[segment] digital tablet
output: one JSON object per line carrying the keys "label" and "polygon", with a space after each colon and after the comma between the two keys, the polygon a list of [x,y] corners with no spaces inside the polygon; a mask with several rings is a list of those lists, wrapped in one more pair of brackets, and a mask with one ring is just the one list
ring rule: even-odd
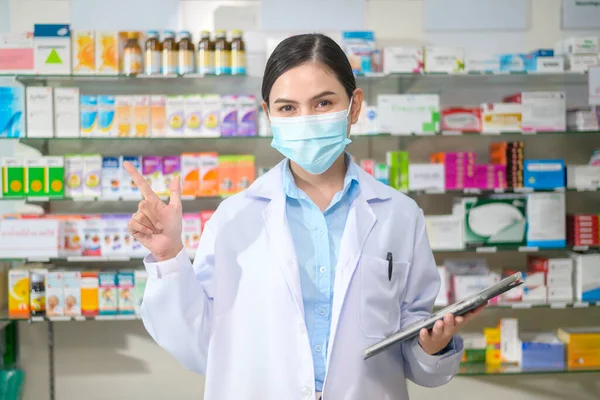
{"label": "digital tablet", "polygon": [[514,288],[522,284],[522,274],[517,272],[495,284],[466,299],[444,308],[434,313],[427,319],[408,325],[398,332],[384,339],[378,343],[366,349],[364,353],[364,359],[367,359],[385,350],[389,347],[397,343],[405,341],[419,335],[422,328],[431,329],[437,320],[442,320],[444,316],[451,313],[456,316],[459,316],[467,313],[486,303],[493,298]]}

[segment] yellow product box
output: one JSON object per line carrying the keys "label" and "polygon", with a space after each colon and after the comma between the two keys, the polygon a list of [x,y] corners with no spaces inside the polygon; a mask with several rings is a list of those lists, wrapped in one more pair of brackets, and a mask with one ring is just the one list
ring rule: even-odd
{"label": "yellow product box", "polygon": [[30,315],[30,298],[30,284],[29,271],[25,269],[11,269],[9,272],[9,281],[8,285],[9,289],[9,296],[8,300],[9,306],[9,317],[16,319],[27,319]]}
{"label": "yellow product box", "polygon": [[115,98],[116,107],[116,111],[115,116],[117,127],[117,137],[130,137],[133,133],[132,124],[133,126],[133,96],[124,96],[120,95]]}
{"label": "yellow product box", "polygon": [[95,49],[95,39],[93,31],[71,31],[72,43],[72,49],[73,53],[72,57],[73,67],[73,74],[94,74],[96,70],[95,56],[96,58]]}
{"label": "yellow product box", "polygon": [[501,364],[501,332],[499,328],[484,328],[484,334],[486,341],[486,364],[490,365],[494,365]]}
{"label": "yellow product box", "polygon": [[583,327],[581,328],[562,328],[558,330],[557,335],[559,339],[565,344],[566,350],[566,358],[567,366],[571,368],[584,367],[600,367],[600,327]]}
{"label": "yellow product box", "polygon": [[149,96],[133,96],[132,102],[133,106],[133,121],[134,133],[133,131],[135,137],[146,137],[150,136],[150,106],[149,102],[150,100]]}
{"label": "yellow product box", "polygon": [[1,163],[2,175],[2,194],[4,198],[13,197],[18,197],[16,198],[24,197],[26,193],[25,166],[24,160],[17,158],[3,158]]}
{"label": "yellow product box", "polygon": [[96,33],[96,43],[95,47],[96,55],[95,59],[96,71],[97,74],[110,75],[119,75],[119,33],[114,31],[107,32],[105,31],[101,31]]}
{"label": "yellow product box", "polygon": [[151,129],[150,129],[152,137],[161,137],[165,136],[166,132],[166,96],[160,95],[152,95],[150,98],[150,121]]}

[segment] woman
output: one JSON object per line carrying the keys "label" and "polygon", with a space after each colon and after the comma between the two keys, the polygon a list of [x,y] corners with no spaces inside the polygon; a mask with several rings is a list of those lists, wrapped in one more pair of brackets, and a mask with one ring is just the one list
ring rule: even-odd
{"label": "woman", "polygon": [[362,89],[358,89],[347,58],[338,45],[327,36],[312,34],[292,37],[280,43],[267,62],[262,89],[263,107],[269,116],[273,133],[273,146],[287,158],[243,192],[224,201],[206,225],[192,266],[181,242],[181,198],[178,179],[171,187],[170,204],[163,204],[131,164],[125,167],[145,196],[129,225],[130,233],[152,252],[145,261],[149,276],[142,308],[143,321],[151,336],[186,367],[206,375],[205,400],[273,399],[320,399],[322,391],[325,400],[408,399],[404,376],[425,387],[446,384],[457,371],[462,349],[461,339],[453,336],[474,313],[464,318],[447,316],[430,331],[422,331],[420,337],[364,361],[363,350],[410,323],[429,315],[440,285],[432,252],[426,235],[423,214],[413,200],[380,183],[360,169],[345,152],[351,123],[357,123],[363,97]]}

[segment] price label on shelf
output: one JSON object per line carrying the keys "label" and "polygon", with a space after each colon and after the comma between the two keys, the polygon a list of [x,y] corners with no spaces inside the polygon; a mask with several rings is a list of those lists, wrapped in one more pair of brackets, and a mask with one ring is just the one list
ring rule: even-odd
{"label": "price label on shelf", "polygon": [[589,101],[589,105],[600,105],[600,66],[596,66],[594,67],[590,67],[588,71],[588,79]]}
{"label": "price label on shelf", "polygon": [[479,247],[475,249],[477,253],[493,253],[497,252],[497,247]]}
{"label": "price label on shelf", "polygon": [[522,246],[518,248],[519,253],[520,252],[537,252],[539,251],[539,247],[527,246]]}

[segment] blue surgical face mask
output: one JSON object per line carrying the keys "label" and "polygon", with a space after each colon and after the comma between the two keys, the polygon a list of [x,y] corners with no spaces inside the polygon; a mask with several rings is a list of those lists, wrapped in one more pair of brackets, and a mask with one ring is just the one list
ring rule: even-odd
{"label": "blue surgical face mask", "polygon": [[328,114],[293,117],[270,117],[271,127],[273,138],[271,145],[282,154],[313,175],[319,175],[328,170],[335,161],[343,152],[345,148],[351,141],[348,137],[348,118],[351,108],[343,111]]}

